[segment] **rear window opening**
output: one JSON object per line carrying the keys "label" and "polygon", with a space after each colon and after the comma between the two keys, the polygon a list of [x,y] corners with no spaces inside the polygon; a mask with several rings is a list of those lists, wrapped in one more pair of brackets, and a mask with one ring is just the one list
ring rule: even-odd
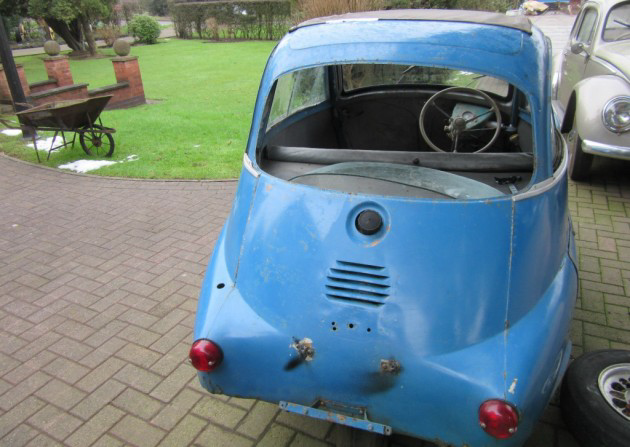
{"label": "rear window opening", "polygon": [[456,199],[480,199],[514,194],[529,185],[534,167],[533,142],[530,110],[525,94],[501,79],[467,71],[413,65],[373,64],[362,63],[307,68],[283,75],[275,82],[267,101],[257,148],[257,162],[266,173],[291,182],[345,192],[423,198]]}

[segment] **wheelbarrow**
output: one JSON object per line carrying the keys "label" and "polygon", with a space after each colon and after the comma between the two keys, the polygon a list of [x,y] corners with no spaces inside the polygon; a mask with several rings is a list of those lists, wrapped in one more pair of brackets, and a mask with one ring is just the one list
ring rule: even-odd
{"label": "wheelbarrow", "polygon": [[[115,133],[115,129],[103,126],[99,115],[113,96],[109,95],[85,99],[63,100],[47,103],[16,113],[19,122],[0,119],[0,122],[9,128],[18,129],[31,133],[38,161],[40,161],[36,140],[36,131],[55,131],[48,154],[47,159],[49,158],[52,151],[69,145],[73,146],[78,135],[81,146],[86,154],[109,157],[113,154],[115,144],[112,134]],[[55,140],[58,135],[62,136],[63,144],[55,146]],[[68,141],[65,136],[68,131],[74,133],[72,140]]]}

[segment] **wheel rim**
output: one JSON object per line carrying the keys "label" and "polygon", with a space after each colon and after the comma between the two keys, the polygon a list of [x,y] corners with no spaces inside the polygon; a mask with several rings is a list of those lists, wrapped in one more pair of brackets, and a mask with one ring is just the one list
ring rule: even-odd
{"label": "wheel rim", "polygon": [[598,384],[600,392],[608,404],[618,413],[627,420],[630,421],[630,363],[612,365],[604,369],[600,374],[598,380]]}

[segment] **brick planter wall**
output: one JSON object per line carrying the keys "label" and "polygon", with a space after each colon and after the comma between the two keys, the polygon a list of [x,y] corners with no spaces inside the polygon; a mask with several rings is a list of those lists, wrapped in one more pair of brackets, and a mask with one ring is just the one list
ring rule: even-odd
{"label": "brick planter wall", "polygon": [[41,81],[29,84],[31,94],[39,93],[48,90],[59,87],[56,80],[52,79],[48,79],[50,80]]}
{"label": "brick planter wall", "polygon": [[142,81],[137,56],[126,56],[112,58],[117,84],[128,83],[128,88],[118,92],[108,105],[108,108],[123,107],[127,107],[146,103]]}
{"label": "brick planter wall", "polygon": [[35,106],[50,102],[62,100],[79,99],[84,99],[89,97],[87,88],[88,84],[75,84],[47,90],[36,94],[32,94],[30,98],[32,102]]}
{"label": "brick planter wall", "polygon": [[[0,64],[0,102],[10,104],[12,103],[12,97],[4,69]],[[16,66],[18,74],[25,96],[29,96],[31,92],[24,72],[23,66],[18,64]]]}
{"label": "brick planter wall", "polygon": [[57,86],[60,87],[74,84],[68,61],[68,56],[53,56],[51,57],[47,57],[43,59],[48,76],[49,79],[53,79],[57,81]]}

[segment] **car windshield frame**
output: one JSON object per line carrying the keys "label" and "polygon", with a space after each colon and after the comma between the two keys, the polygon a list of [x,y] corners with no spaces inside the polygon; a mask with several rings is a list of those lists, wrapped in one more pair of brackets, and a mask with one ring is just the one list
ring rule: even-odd
{"label": "car windshield frame", "polygon": [[[601,37],[604,42],[614,42],[621,41],[630,40],[630,1],[625,2],[621,2],[615,5],[609,9],[603,22]],[[609,28],[608,26],[611,19],[611,15],[618,11],[621,8],[628,9],[629,15],[629,19],[623,23],[617,22],[622,26],[617,26]],[[611,38],[607,38],[607,31],[610,33],[611,30],[617,30],[620,29],[626,29],[627,33],[621,34],[624,36],[628,36],[622,39],[618,38],[615,39]],[[616,22],[615,18],[612,18],[613,22]]]}
{"label": "car windshield frame", "polygon": [[[508,99],[512,93],[513,85],[504,79],[476,72],[436,66],[416,64],[382,63],[353,63],[341,64],[339,68],[341,83],[341,96],[348,96],[369,90],[398,88],[445,87],[463,87],[477,89],[503,100]],[[361,85],[355,81],[348,81],[349,72],[351,73],[354,67],[373,67],[380,70],[380,80],[378,75],[372,77],[373,82],[362,79]],[[422,75],[413,72],[420,68],[428,78],[422,79]],[[501,88],[493,90],[487,87],[498,86]],[[481,83],[487,81],[486,87]]]}

